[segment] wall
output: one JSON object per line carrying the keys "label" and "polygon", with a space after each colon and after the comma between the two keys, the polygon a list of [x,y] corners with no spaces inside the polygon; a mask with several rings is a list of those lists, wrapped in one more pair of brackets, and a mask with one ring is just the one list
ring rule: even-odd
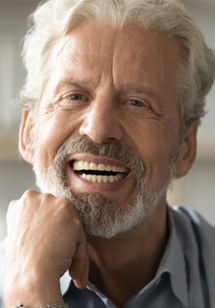
{"label": "wall", "polygon": [[[174,183],[174,191],[170,195],[170,202],[175,204],[185,204],[197,209],[201,213],[205,216],[207,220],[215,225],[215,147],[215,84],[207,99],[207,114],[203,120],[198,136],[198,152],[197,159],[190,173],[184,178]],[[194,0],[192,1],[185,1],[186,6],[189,13],[197,22],[201,28],[205,36],[207,41],[211,48],[215,49],[215,37],[214,33],[215,25],[215,1],[200,1]]]}
{"label": "wall", "polygon": [[20,57],[23,37],[27,29],[27,23],[26,21],[27,17],[36,6],[39,1],[0,1],[0,104],[1,108],[0,123],[0,127],[1,133],[6,130],[12,130],[16,129],[19,122],[19,117],[20,113],[19,109],[15,106],[14,102],[17,97],[25,76]]}
{"label": "wall", "polygon": [[20,120],[20,108],[16,106],[15,102],[24,79],[25,73],[20,59],[21,47],[21,42],[27,29],[27,25],[26,20],[29,15],[36,6],[39,1],[31,1],[0,1],[0,106],[1,110],[0,115],[0,240],[6,235],[6,226],[5,217],[8,204],[10,200],[19,198],[23,191],[30,187],[34,187],[34,177],[31,170],[31,167],[19,159],[17,149],[17,136],[18,124]]}
{"label": "wall", "polygon": [[[1,110],[0,121],[0,240],[6,235],[5,222],[5,217],[8,204],[10,200],[19,198],[25,189],[34,187],[34,177],[30,166],[18,159],[17,148],[17,137],[18,123],[20,119],[20,111],[18,107],[14,107],[14,101],[17,96],[24,78],[24,73],[19,55],[21,51],[21,46],[20,42],[26,30],[26,18],[39,1],[0,1],[0,106]],[[210,111],[204,120],[199,135],[199,148],[197,161],[189,175],[185,178],[175,183],[174,190],[169,196],[170,203],[185,204],[191,206],[197,209],[210,221],[215,224],[215,188],[214,190],[215,179],[215,87],[208,98],[208,110]],[[214,35],[215,23],[214,15],[215,13],[215,5],[214,1],[198,1],[185,1],[188,9],[197,21],[205,34],[208,42],[215,49],[215,39]]]}

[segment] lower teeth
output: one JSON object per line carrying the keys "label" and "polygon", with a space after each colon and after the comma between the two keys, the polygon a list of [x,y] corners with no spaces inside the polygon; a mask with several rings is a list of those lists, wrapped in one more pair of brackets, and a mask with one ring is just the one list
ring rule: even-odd
{"label": "lower teeth", "polygon": [[86,180],[90,182],[97,183],[112,183],[120,181],[123,177],[124,176],[120,174],[113,176],[114,175],[108,176],[96,175],[84,174],[80,174],[81,177]]}

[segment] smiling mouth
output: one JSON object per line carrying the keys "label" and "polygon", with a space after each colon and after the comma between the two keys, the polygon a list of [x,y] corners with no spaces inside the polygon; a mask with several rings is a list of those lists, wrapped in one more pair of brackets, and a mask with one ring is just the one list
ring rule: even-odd
{"label": "smiling mouth", "polygon": [[93,183],[113,183],[118,182],[125,178],[128,175],[129,171],[127,168],[120,166],[109,165],[103,164],[97,164],[92,162],[84,161],[70,161],[69,164],[72,169],[76,174],[77,175],[83,179]]}

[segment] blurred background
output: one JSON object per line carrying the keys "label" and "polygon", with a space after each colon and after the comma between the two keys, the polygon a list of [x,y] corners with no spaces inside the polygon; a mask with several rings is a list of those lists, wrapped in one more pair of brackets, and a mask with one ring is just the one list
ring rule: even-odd
{"label": "blurred background", "polygon": [[[35,187],[34,180],[34,176],[30,166],[21,160],[17,150],[17,140],[21,111],[19,107],[15,103],[24,80],[25,76],[20,57],[22,41],[27,29],[27,17],[35,8],[39,2],[34,0],[0,0],[0,240],[4,238],[6,234],[6,228],[5,217],[8,205],[10,200],[19,198],[26,189]],[[196,162],[188,176],[175,182],[169,194],[169,200],[171,204],[183,204],[195,208],[212,223],[215,224],[215,86],[208,97],[207,114],[199,131],[198,139],[199,143],[198,153]],[[215,0],[185,0],[185,4],[189,13],[197,22],[205,35],[207,41],[211,48],[215,49]]]}

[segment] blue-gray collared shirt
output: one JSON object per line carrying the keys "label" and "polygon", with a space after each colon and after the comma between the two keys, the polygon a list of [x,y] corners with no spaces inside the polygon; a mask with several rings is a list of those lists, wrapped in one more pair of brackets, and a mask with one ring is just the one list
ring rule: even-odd
{"label": "blue-gray collared shirt", "polygon": [[[156,274],[153,280],[125,304],[123,308],[138,308],[142,307],[151,308],[215,308],[215,228],[210,225],[198,214],[191,209],[179,207],[169,208],[170,234],[169,241]],[[73,308],[115,308],[114,303],[98,290],[93,284],[89,283],[86,289],[82,290],[77,289],[73,284],[67,273],[61,278],[61,289],[66,303]],[[0,253],[0,307],[3,308],[2,297],[3,273],[1,273],[4,266],[4,247]]]}

